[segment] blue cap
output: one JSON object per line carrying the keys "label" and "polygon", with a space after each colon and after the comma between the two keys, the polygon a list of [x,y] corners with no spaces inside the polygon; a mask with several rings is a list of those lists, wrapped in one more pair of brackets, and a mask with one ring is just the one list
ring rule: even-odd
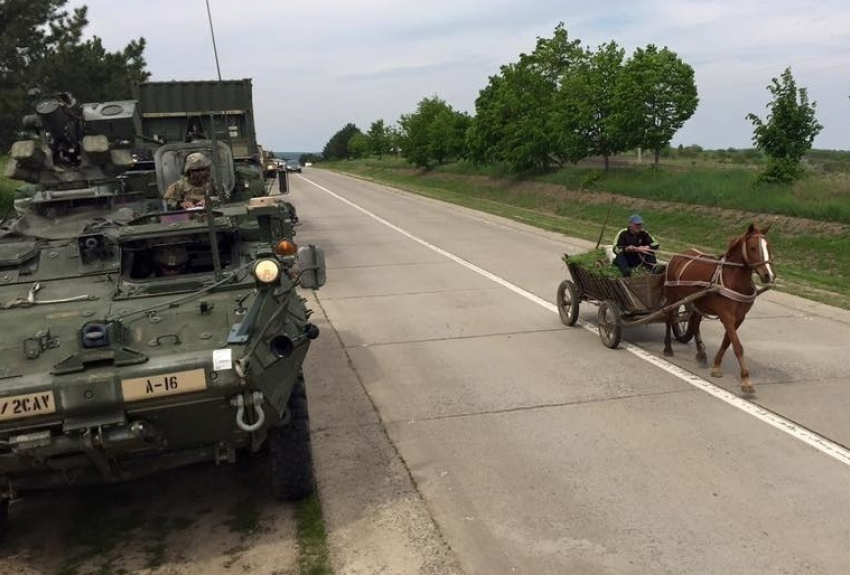
{"label": "blue cap", "polygon": [[640,215],[634,214],[629,219],[629,224],[636,224],[643,225],[643,220]]}

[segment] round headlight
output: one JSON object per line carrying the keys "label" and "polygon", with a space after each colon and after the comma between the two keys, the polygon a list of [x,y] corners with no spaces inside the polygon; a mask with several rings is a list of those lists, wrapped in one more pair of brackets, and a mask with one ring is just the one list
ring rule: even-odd
{"label": "round headlight", "polygon": [[272,260],[261,260],[253,267],[253,274],[257,281],[261,283],[268,284],[275,282],[280,277],[280,267],[278,263]]}

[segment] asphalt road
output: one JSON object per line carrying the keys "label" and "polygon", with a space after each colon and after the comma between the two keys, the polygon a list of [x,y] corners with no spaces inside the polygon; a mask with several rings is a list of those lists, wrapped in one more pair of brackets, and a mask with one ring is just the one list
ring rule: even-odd
{"label": "asphalt road", "polygon": [[[563,327],[553,309],[555,289],[566,273],[559,255],[584,251],[588,243],[325,171],[310,169],[291,178],[292,196],[303,222],[298,240],[322,245],[327,255],[328,283],[315,297],[324,331],[308,364],[308,379],[321,385],[310,389],[320,484],[338,573],[366,573],[394,563],[379,556],[403,548],[403,561],[385,572],[447,572],[457,565],[465,573],[689,574],[843,573],[850,564],[850,455],[838,444],[849,444],[847,344],[850,339],[850,313],[771,292],[759,299],[740,332],[758,394],[752,402],[737,398],[737,363],[729,352],[723,379],[713,379],[695,364],[693,345],[676,344],[672,364],[661,357],[663,325],[626,329],[624,349],[608,350],[590,329]],[[409,542],[424,538],[444,563],[428,564]],[[703,323],[710,358],[720,341],[720,325]],[[581,319],[592,328],[597,308],[585,304]],[[411,534],[408,518],[415,519],[419,529]],[[666,231],[652,229],[662,243]],[[775,254],[781,278],[781,254]]]}

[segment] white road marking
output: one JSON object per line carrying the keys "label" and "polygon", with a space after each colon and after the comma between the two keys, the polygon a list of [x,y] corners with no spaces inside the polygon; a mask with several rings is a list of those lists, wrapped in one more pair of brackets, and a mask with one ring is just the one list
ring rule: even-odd
{"label": "white road marking", "polygon": [[[839,444],[784,417],[721,388],[690,372],[637,346],[621,343],[621,347],[641,359],[661,369],[688,384],[744,412],[810,446],[844,464],[850,467],[850,450]],[[556,305],[508,281],[395,225],[383,218],[303,176],[298,176],[302,179],[371,218],[421,245],[438,253],[502,286],[553,313],[558,314]],[[581,319],[578,325],[596,334],[598,328]]]}

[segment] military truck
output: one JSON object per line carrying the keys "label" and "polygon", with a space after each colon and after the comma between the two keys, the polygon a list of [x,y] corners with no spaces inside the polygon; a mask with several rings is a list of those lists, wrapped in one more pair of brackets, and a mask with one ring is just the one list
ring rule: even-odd
{"label": "military truck", "polygon": [[133,98],[138,104],[140,119],[139,132],[147,143],[139,147],[148,149],[146,157],[150,158],[159,145],[212,139],[213,133],[231,148],[236,178],[234,185],[238,196],[254,197],[264,195],[266,191],[263,175],[265,159],[257,142],[253,105],[252,79],[238,80],[145,82],[134,84],[132,88]]}
{"label": "military truck", "polygon": [[277,159],[273,152],[263,150],[262,155],[263,159],[262,163],[263,169],[263,174],[266,179],[272,179],[278,177],[279,164]]}
{"label": "military truck", "polygon": [[27,124],[39,137],[14,143],[7,174],[35,185],[28,195],[15,200],[16,218],[0,227],[0,387],[0,534],[5,530],[10,500],[41,491],[65,487],[128,481],[195,462],[236,462],[239,453],[267,450],[272,490],[279,498],[300,498],[312,492],[313,477],[305,383],[301,367],[310,343],[319,333],[297,288],[318,289],[325,279],[323,252],[315,246],[295,246],[290,212],[274,195],[215,207],[210,196],[203,210],[164,211],[161,195],[180,174],[187,154],[200,151],[212,157],[217,195],[237,181],[231,147],[222,142],[202,140],[161,145],[154,154],[155,172],[138,169],[132,135],[139,118],[132,101],[78,106],[66,93],[41,99]]}

